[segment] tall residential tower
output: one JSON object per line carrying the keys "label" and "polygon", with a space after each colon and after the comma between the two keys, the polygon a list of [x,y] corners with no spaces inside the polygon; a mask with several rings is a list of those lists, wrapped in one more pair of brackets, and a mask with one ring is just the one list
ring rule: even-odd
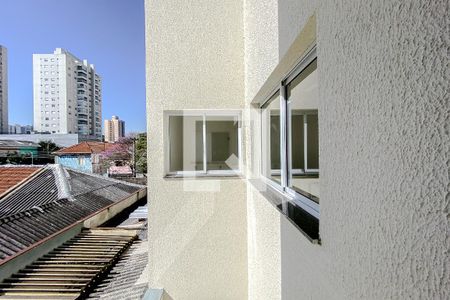
{"label": "tall residential tower", "polygon": [[0,133],[8,133],[8,90],[7,57],[7,49],[0,45]]}
{"label": "tall residential tower", "polygon": [[101,77],[95,72],[94,65],[88,64],[87,60],[81,60],[65,50],[57,47],[53,54],[33,54],[33,74],[34,96],[34,130],[38,132],[61,133],[69,134],[72,133],[78,133],[81,138],[90,139],[100,139],[102,133],[101,122],[102,116]]}
{"label": "tall residential tower", "polygon": [[105,135],[105,141],[108,142],[115,142],[119,140],[120,138],[125,136],[125,123],[122,119],[121,121],[118,116],[112,116],[112,120],[105,120],[104,122],[105,132],[104,137]]}

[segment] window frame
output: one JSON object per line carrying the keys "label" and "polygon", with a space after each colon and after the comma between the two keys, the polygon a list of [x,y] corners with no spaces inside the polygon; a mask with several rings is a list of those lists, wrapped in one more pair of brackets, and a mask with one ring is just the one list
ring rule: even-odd
{"label": "window frame", "polygon": [[[319,204],[313,200],[314,196],[307,193],[300,193],[290,187],[290,172],[294,171],[291,167],[292,159],[291,147],[290,120],[288,109],[287,89],[288,85],[314,61],[317,59],[317,51],[315,45],[283,78],[278,85],[259,105],[260,125],[262,130],[264,125],[263,123],[262,112],[267,106],[270,100],[279,92],[280,102],[280,146],[281,184],[267,177],[261,172],[261,177],[264,182],[277,191],[283,194],[288,200],[293,202],[318,219],[320,216],[320,208]],[[304,170],[306,174],[319,174],[320,168],[307,170],[307,163]],[[260,147],[261,151],[265,151],[263,143],[263,138],[261,137],[261,142]],[[260,170],[264,170],[264,160],[261,160]],[[283,210],[287,209],[287,205],[283,203]],[[305,126],[304,130],[308,130]],[[261,135],[263,132],[261,129]]]}
{"label": "window frame", "polygon": [[[164,150],[164,173],[166,178],[200,177],[226,177],[241,176],[243,168],[242,147],[242,114],[241,110],[204,110],[189,109],[185,110],[170,110],[164,111]],[[202,117],[202,136],[203,158],[202,156],[203,169],[194,171],[170,171],[170,131],[169,120],[171,116],[187,116]],[[208,117],[232,117],[237,119],[238,125],[238,133],[237,131],[238,139],[238,169],[222,170],[207,170],[207,151],[206,138],[207,132],[206,125]]]}

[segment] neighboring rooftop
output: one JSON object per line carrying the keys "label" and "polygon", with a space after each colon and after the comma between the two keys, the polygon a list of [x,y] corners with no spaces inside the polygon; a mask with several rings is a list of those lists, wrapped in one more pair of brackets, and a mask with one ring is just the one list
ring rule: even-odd
{"label": "neighboring rooftop", "polygon": [[100,281],[86,299],[111,299],[138,300],[142,299],[148,287],[148,276],[150,272],[148,261],[147,224],[147,205],[136,208],[121,224],[115,228],[120,229],[137,230],[138,238],[120,257],[116,264],[111,270],[104,280]]}
{"label": "neighboring rooftop", "polygon": [[17,166],[7,165],[5,166],[0,166],[0,197],[7,191],[13,187],[18,185],[30,176],[38,171],[41,168],[34,166]]}
{"label": "neighboring rooftop", "polygon": [[109,149],[114,144],[102,142],[92,142],[86,141],[60,150],[53,153],[57,155],[66,154],[85,154],[100,153]]}
{"label": "neighboring rooftop", "polygon": [[79,221],[107,207],[128,197],[146,187],[63,168],[59,165],[48,165],[34,176],[30,176],[21,184],[8,193],[0,197],[0,265],[4,260],[14,256],[38,242]]}

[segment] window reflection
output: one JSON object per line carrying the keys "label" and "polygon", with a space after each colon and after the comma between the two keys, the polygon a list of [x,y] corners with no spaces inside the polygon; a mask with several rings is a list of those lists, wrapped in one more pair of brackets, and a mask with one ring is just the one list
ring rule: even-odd
{"label": "window reflection", "polygon": [[319,193],[319,138],[318,115],[318,95],[317,60],[315,60],[309,65],[287,85],[288,114],[290,121],[289,135],[288,139],[290,147],[289,176],[288,182],[289,187],[300,193],[305,195],[318,203]]}
{"label": "window reflection", "polygon": [[281,182],[281,170],[280,147],[280,95],[278,91],[268,102],[263,108],[262,113],[262,162],[263,160],[262,169],[263,175],[279,183]]}

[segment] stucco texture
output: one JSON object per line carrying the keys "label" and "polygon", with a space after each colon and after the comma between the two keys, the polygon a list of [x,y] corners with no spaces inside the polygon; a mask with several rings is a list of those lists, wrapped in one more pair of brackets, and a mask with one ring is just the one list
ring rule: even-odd
{"label": "stucco texture", "polygon": [[[249,295],[256,299],[450,299],[450,288],[449,159],[449,153],[448,46],[448,4],[444,1],[418,1],[405,3],[401,1],[382,1],[356,3],[352,1],[278,1],[279,29],[278,45],[281,59],[312,13],[317,15],[317,42],[320,97],[319,112],[320,142],[320,231],[322,245],[312,245],[284,218],[268,217],[271,207],[262,207],[258,201],[268,201],[256,192],[248,198],[249,224],[258,224],[249,227]],[[251,43],[246,43],[246,51],[264,52],[258,47],[278,48],[257,29],[247,25],[245,35],[255,37]],[[260,72],[254,70],[258,57],[252,57],[245,69],[266,79],[268,70],[260,64]],[[252,101],[254,86],[246,86],[246,101]],[[256,9],[244,22],[259,22]],[[257,142],[247,146],[255,153],[260,150]],[[269,278],[250,276],[252,274],[271,274]],[[263,251],[251,253],[250,249],[263,249]],[[259,39],[268,43],[254,44]],[[260,59],[268,57],[261,53]],[[273,235],[265,234],[270,229]],[[257,244],[253,247],[250,238]]]}
{"label": "stucco texture", "polygon": [[244,107],[244,50],[242,1],[183,1],[177,0],[161,1],[147,0],[146,5],[147,78],[148,143],[149,193],[149,261],[151,268],[149,287],[154,288],[164,288],[167,296],[173,299],[247,299],[247,247],[245,181],[239,178],[227,179],[220,178],[212,179],[164,179],[165,174],[164,129],[163,122],[165,110],[211,109],[240,109]]}
{"label": "stucco texture", "polygon": [[[146,7],[149,187],[150,287],[165,289],[172,299],[293,299],[450,299],[450,206],[449,155],[450,151],[448,83],[449,9],[447,1],[321,1],[262,0],[228,1],[166,1],[146,0]],[[319,88],[320,200],[320,227],[321,245],[313,245],[249,183],[240,179],[164,179],[164,144],[163,111],[168,110],[191,109],[246,109],[243,142],[247,179],[260,176],[260,147],[258,111],[249,104],[314,13],[316,17]]]}
{"label": "stucco texture", "polygon": [[449,76],[448,57],[449,35],[448,1],[382,1],[357,3],[350,1],[321,2],[318,15],[318,54],[319,60],[320,104],[321,212],[320,228],[324,251],[330,263],[329,268],[335,283],[347,298],[362,299],[450,299],[450,282],[449,165],[449,113],[448,82]]}

